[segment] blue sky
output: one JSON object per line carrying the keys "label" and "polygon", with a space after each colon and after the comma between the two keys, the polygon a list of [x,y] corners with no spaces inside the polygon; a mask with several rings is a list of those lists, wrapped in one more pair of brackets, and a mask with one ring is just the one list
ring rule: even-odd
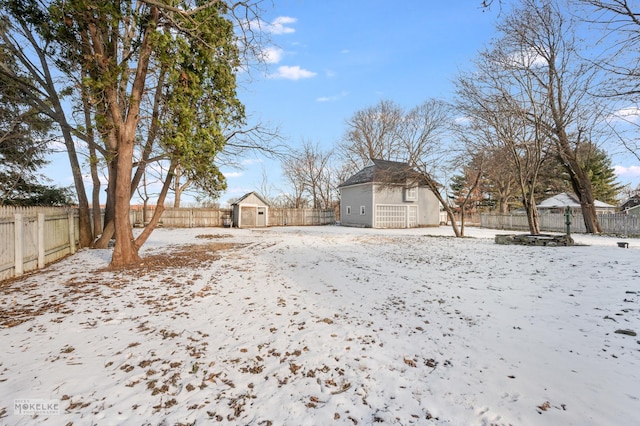
{"label": "blue sky", "polygon": [[[260,75],[252,72],[253,81],[239,92],[241,99],[254,117],[279,126],[289,145],[298,146],[305,139],[329,149],[340,139],[345,129],[345,122],[357,111],[374,105],[384,98],[410,109],[430,98],[449,98],[452,94],[452,80],[459,69],[468,67],[469,61],[484,44],[490,40],[497,11],[483,12],[477,0],[449,2],[409,1],[394,3],[376,0],[322,1],[296,0],[282,0],[274,2],[274,7],[265,11],[264,20],[277,30],[271,34],[275,54],[267,72]],[[279,166],[266,160],[262,163],[253,161],[235,176],[230,174],[228,196],[240,196],[250,190],[259,189],[262,178],[262,167],[267,167],[270,185],[286,190],[286,183],[281,183]]]}
{"label": "blue sky", "polygon": [[[410,109],[430,98],[450,99],[453,94],[453,81],[459,71],[471,69],[471,62],[479,51],[491,41],[500,10],[482,11],[479,0],[440,1],[406,0],[395,3],[383,0],[275,0],[264,2],[263,28],[271,30],[267,70],[252,70],[250,80],[241,74],[239,96],[251,118],[279,127],[286,143],[295,148],[304,140],[319,144],[326,149],[332,148],[340,139],[345,129],[345,122],[357,111],[374,105],[385,98]],[[275,196],[288,188],[282,178],[278,162],[249,155],[241,170],[222,168],[227,177],[228,189],[220,199],[221,204],[255,190],[260,190],[266,174],[270,193],[264,195]],[[640,181],[640,165],[623,155],[616,155],[612,160],[622,173],[618,181],[637,185]],[[57,162],[48,169],[58,177],[61,169]],[[62,184],[68,185],[71,181],[69,172],[66,179]]]}

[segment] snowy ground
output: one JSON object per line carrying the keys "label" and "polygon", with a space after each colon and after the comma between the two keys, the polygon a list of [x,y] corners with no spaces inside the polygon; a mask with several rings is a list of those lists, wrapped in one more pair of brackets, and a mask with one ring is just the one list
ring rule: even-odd
{"label": "snowy ground", "polygon": [[[495,245],[494,231],[468,228],[466,233],[474,238],[454,239],[450,229],[374,230],[331,226],[257,229],[157,229],[143,250],[145,265],[120,272],[106,270],[111,252],[104,250],[85,250],[36,274],[0,286],[0,424],[107,425],[134,424],[208,424],[212,423],[264,425],[388,424],[479,425],[631,425],[640,423],[640,337],[633,334],[640,331],[640,239],[627,239],[630,249],[617,248],[615,238],[573,235],[583,246],[551,248]],[[14,415],[14,399],[60,400],[60,415]]]}

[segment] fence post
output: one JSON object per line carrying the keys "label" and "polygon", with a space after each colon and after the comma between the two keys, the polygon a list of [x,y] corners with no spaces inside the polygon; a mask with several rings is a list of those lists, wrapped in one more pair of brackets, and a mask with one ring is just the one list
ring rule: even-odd
{"label": "fence post", "polygon": [[23,234],[24,230],[23,223],[23,218],[22,214],[14,214],[14,262],[15,276],[20,276],[24,273],[23,264]]}
{"label": "fence post", "polygon": [[68,214],[69,237],[69,250],[70,254],[74,254],[76,251],[75,239],[75,235],[74,216],[72,211],[71,210]]}
{"label": "fence post", "polygon": [[44,268],[45,264],[45,238],[44,240],[45,232],[45,213],[38,213],[37,217],[37,221],[38,243],[37,242],[38,250],[38,258],[37,265],[38,269]]}

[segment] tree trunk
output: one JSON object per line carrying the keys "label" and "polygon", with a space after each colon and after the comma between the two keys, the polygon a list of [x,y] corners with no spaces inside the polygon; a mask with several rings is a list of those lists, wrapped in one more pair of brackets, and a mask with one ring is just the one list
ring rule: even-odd
{"label": "tree trunk", "polygon": [[97,166],[93,160],[97,158],[95,149],[91,148],[90,154],[92,159],[90,164],[93,188],[92,192],[93,224],[93,232],[94,238],[102,234],[103,225],[102,220],[100,198],[101,185],[97,170]]}
{"label": "tree trunk", "polygon": [[105,207],[103,229],[99,238],[93,243],[93,248],[102,249],[106,249],[115,231],[114,225],[115,209],[115,185],[117,174],[117,170],[115,158],[108,163],[108,176],[109,182],[107,186],[107,199]]}
{"label": "tree trunk", "polygon": [[568,140],[564,132],[558,132],[557,148],[564,165],[570,177],[572,187],[580,202],[586,231],[588,233],[602,233],[602,228],[598,219],[595,207],[592,185],[589,177],[577,160],[575,151],[571,150]]}
{"label": "tree trunk", "polygon": [[456,237],[460,237],[465,236],[458,227],[454,212],[449,205],[445,201],[439,191],[438,184],[427,174],[423,172],[422,175],[425,178],[427,185],[434,194],[447,213],[448,217],[451,222],[452,229]]}
{"label": "tree trunk", "polygon": [[526,213],[529,227],[529,231],[531,235],[539,235],[540,233],[539,218],[538,211],[536,207],[535,203],[530,200],[525,200],[524,206]]}
{"label": "tree trunk", "polygon": [[167,177],[163,185],[163,187],[158,198],[155,210],[148,224],[134,242],[135,246],[139,249],[147,240],[151,233],[156,227],[164,210],[165,210],[164,203],[165,200],[173,179],[175,178],[174,171],[176,168],[177,161],[172,160]]}
{"label": "tree trunk", "polygon": [[174,179],[174,208],[180,208],[182,190],[180,181],[181,179],[181,174],[178,167],[177,169],[176,167],[176,171]]}
{"label": "tree trunk", "polygon": [[[90,247],[93,241],[93,236],[92,232],[89,206],[84,184],[82,177],[82,173],[79,162],[74,142],[69,125],[66,123],[66,119],[61,111],[61,106],[56,105],[56,111],[58,114],[58,123],[60,124],[71,168],[78,202],[79,220],[79,243],[80,247]],[[60,113],[57,109],[60,108]]]}
{"label": "tree trunk", "polygon": [[100,200],[100,195],[101,185],[97,168],[97,161],[98,163],[97,152],[95,142],[95,136],[91,119],[91,107],[89,103],[89,96],[83,88],[83,92],[82,100],[84,115],[87,138],[87,142],[89,149],[89,156],[90,171],[92,182],[92,201],[93,235],[94,239],[101,235],[103,227],[101,215]]}
{"label": "tree trunk", "polygon": [[130,217],[131,177],[133,167],[132,162],[134,143],[134,133],[135,126],[127,125],[121,131],[119,138],[117,161],[117,174],[115,182],[115,214],[114,221],[115,237],[116,241],[110,266],[114,268],[141,262],[141,258],[138,254],[138,247],[135,246]]}
{"label": "tree trunk", "polygon": [[597,215],[591,182],[587,174],[582,169],[578,169],[576,173],[570,173],[572,185],[574,191],[578,197],[581,205],[581,209],[584,221],[585,227],[587,233],[602,233],[602,228]]}

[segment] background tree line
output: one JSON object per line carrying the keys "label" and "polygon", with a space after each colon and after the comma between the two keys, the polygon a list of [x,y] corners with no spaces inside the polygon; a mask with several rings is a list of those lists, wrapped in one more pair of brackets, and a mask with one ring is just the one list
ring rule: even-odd
{"label": "background tree line", "polygon": [[[259,62],[265,35],[260,28],[260,1],[173,2],[153,0],[122,0],[97,4],[83,0],[0,0],[0,84],[1,143],[0,188],[3,203],[67,203],[70,193],[44,185],[37,174],[52,139],[64,145],[74,177],[73,195],[80,211],[80,245],[103,247],[115,236],[114,267],[139,261],[137,252],[156,225],[170,190],[179,205],[181,192],[191,189],[213,201],[226,186],[218,167],[235,163],[250,150],[282,158],[282,168],[291,188],[272,202],[282,205],[328,208],[337,202],[337,186],[373,158],[406,162],[434,192],[449,215],[456,236],[464,234],[464,222],[459,230],[454,215],[481,208],[507,210],[521,207],[527,212],[531,232],[538,232],[536,203],[548,194],[569,190],[578,194],[588,231],[600,232],[593,200],[613,201],[621,188],[616,184],[608,151],[617,146],[639,159],[637,125],[639,8],[637,2],[618,0],[533,0],[481,2],[483,7],[500,8],[496,37],[474,58],[472,69],[455,76],[456,97],[450,102],[431,98],[408,110],[387,99],[360,110],[345,120],[345,133],[332,149],[324,149],[317,141],[302,141],[298,149],[283,149],[277,130],[250,121],[236,95],[237,72]],[[135,193],[158,206],[143,233],[134,239],[129,221],[129,201]],[[89,217],[90,204],[97,215],[105,179],[107,198],[104,226]],[[89,197],[82,176],[83,164],[90,172],[92,186]],[[585,26],[599,35],[586,40],[578,36]],[[147,190],[152,181],[162,186],[158,193]]]}
{"label": "background tree line", "polygon": [[[640,5],[622,0],[600,1],[580,1],[523,0],[508,3],[499,2],[501,18],[497,26],[497,36],[473,61],[473,68],[455,77],[456,96],[452,102],[430,99],[408,111],[388,99],[356,112],[346,121],[344,134],[333,150],[322,153],[318,146],[308,143],[283,164],[293,195],[287,198],[294,206],[311,200],[317,205],[317,195],[331,185],[335,200],[338,185],[373,158],[406,162],[423,176],[450,216],[457,236],[463,234],[452,215],[479,210],[495,210],[502,212],[521,208],[526,212],[532,233],[539,233],[536,203],[560,192],[574,192],[579,198],[588,232],[601,232],[594,205],[595,199],[616,205],[623,187],[616,182],[609,151],[622,149],[638,159],[637,105],[638,87],[638,42]],[[585,27],[600,34],[587,40],[578,36]],[[496,2],[482,2],[485,7],[496,6]],[[626,188],[627,196],[639,190]],[[634,114],[620,115],[625,108]],[[324,177],[312,180],[303,176]]]}

